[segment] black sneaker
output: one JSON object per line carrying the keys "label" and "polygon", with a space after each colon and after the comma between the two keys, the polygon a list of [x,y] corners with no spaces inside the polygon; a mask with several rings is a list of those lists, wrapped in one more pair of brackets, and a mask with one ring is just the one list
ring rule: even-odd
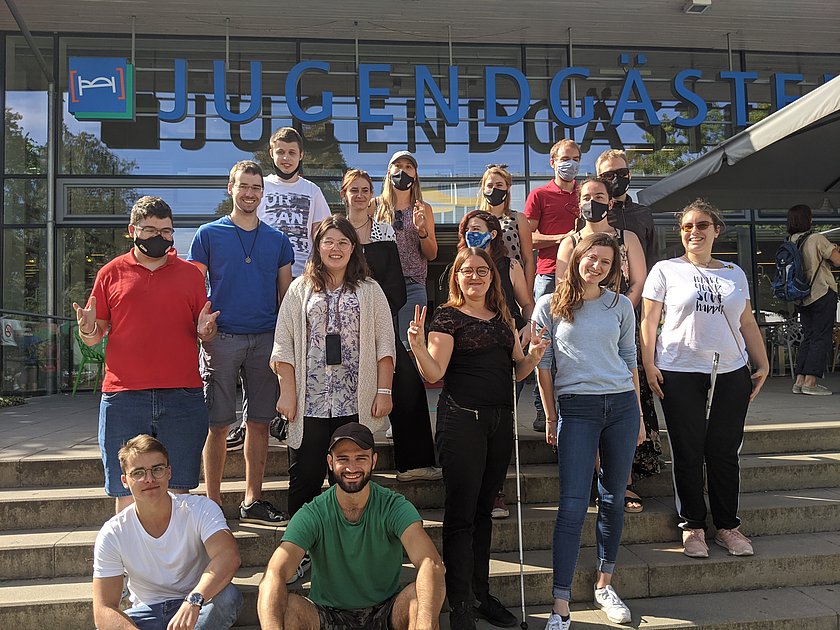
{"label": "black sneaker", "polygon": [[496,597],[488,594],[479,597],[479,605],[475,607],[475,613],[481,618],[485,619],[491,624],[498,627],[514,627],[518,625],[516,617],[506,608],[501,603]]}
{"label": "black sneaker", "polygon": [[537,414],[532,426],[534,431],[544,433],[546,429],[546,418],[545,414],[543,410],[537,410]]}
{"label": "black sneaker", "polygon": [[266,525],[271,526],[284,526],[288,524],[289,518],[285,513],[276,509],[270,502],[263,500],[258,500],[246,507],[243,502],[240,506],[240,522]]}
{"label": "black sneaker", "polygon": [[304,555],[298,567],[293,575],[285,584],[289,585],[293,584],[303,577],[311,568],[311,559],[308,552],[304,554]]}
{"label": "black sneaker", "polygon": [[476,630],[475,613],[472,604],[468,602],[462,602],[457,604],[451,605],[451,609],[449,617],[450,625],[450,630]]}
{"label": "black sneaker", "polygon": [[229,432],[226,438],[226,451],[234,451],[243,448],[246,430],[245,424],[242,424]]}

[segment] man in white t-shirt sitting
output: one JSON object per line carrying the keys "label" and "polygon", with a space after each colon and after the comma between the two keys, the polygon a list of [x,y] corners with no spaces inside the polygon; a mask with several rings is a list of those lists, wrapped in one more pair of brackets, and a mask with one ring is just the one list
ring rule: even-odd
{"label": "man in white t-shirt sitting", "polygon": [[[120,450],[118,456],[122,471],[122,482],[134,498],[134,503],[107,521],[97,536],[94,549],[93,610],[96,627],[100,629],[146,628],[229,629],[238,618],[243,601],[242,595],[230,581],[240,565],[239,551],[219,506],[205,497],[186,494],[177,495],[167,492],[171,471],[168,454],[162,443],[147,434],[130,439]],[[132,607],[121,612],[119,607],[125,573]]]}

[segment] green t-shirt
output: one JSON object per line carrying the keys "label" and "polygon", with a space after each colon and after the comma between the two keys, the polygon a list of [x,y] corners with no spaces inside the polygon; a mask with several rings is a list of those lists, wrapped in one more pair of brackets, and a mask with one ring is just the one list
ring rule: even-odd
{"label": "green t-shirt", "polygon": [[381,603],[398,592],[403,553],[400,537],[411,524],[422,520],[416,509],[403,495],[370,482],[370,496],[361,518],[357,523],[350,523],[344,516],[336,498],[336,485],[302,507],[290,521],[282,540],[290,542],[309,552],[312,562],[310,599],[318,604],[343,610],[365,608]]}

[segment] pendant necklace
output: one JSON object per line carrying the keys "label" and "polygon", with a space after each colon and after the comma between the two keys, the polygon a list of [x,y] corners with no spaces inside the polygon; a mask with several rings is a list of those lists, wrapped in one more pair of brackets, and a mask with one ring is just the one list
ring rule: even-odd
{"label": "pendant necklace", "polygon": [[249,265],[252,262],[251,255],[254,249],[258,236],[260,224],[259,221],[255,230],[255,235],[250,250],[246,250],[240,234],[240,229],[235,223],[234,225],[235,231],[245,257],[244,262]]}

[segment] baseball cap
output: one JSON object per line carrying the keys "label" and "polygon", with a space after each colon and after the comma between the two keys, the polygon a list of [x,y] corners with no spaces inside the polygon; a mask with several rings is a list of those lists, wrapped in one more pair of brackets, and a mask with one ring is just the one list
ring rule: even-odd
{"label": "baseball cap", "polygon": [[410,160],[413,164],[416,169],[417,167],[417,162],[415,158],[412,153],[406,150],[401,150],[403,151],[398,151],[393,154],[389,162],[389,166],[397,160],[401,158],[406,158]]}
{"label": "baseball cap", "polygon": [[350,422],[339,427],[333,434],[331,438],[328,451],[331,451],[337,442],[343,439],[350,439],[363,449],[374,449],[375,444],[373,435],[369,428],[357,422]]}

